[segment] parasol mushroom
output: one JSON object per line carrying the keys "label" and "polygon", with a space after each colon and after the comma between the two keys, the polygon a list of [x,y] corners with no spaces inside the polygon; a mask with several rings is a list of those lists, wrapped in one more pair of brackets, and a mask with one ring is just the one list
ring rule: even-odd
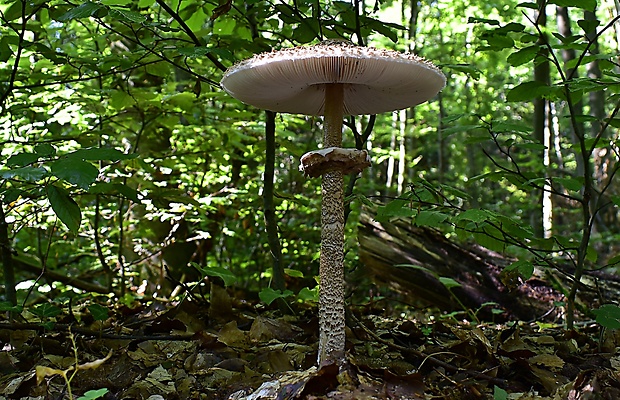
{"label": "parasol mushroom", "polygon": [[324,134],[323,149],[303,155],[300,169],[308,176],[322,175],[322,195],[319,315],[320,326],[318,360],[319,365],[340,361],[344,357],[345,341],[344,278],[344,227],[343,174],[360,172],[370,164],[368,155],[364,150],[341,149],[343,115],[376,114],[411,107],[429,100],[445,86],[445,76],[431,63],[412,54],[356,46],[349,42],[330,40],[313,46],[297,47],[257,55],[228,68],[221,81],[221,86],[232,96],[247,104],[270,111],[324,116]]}

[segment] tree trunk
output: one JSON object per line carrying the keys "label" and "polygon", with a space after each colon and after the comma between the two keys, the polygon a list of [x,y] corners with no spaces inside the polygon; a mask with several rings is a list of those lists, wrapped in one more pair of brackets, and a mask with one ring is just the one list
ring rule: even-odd
{"label": "tree trunk", "polygon": [[[548,142],[548,100],[542,97],[534,99],[534,119],[533,124],[534,132],[534,136],[539,143],[543,144]],[[535,233],[539,236],[545,236],[545,225],[543,222],[544,208],[549,206],[545,198],[544,194],[536,190],[531,194],[536,200],[537,207],[532,210],[530,216],[530,221]],[[548,55],[548,50],[542,45],[535,60],[534,75],[534,81],[547,85],[550,85],[550,66],[547,59]],[[545,8],[546,1],[542,0],[537,0],[538,8],[538,14],[536,20],[537,25],[544,31],[547,18]],[[538,40],[538,44],[543,44],[547,42],[546,34],[542,33]],[[547,153],[548,149],[538,156],[538,160],[547,160]],[[547,178],[547,166],[543,164],[543,170]]]}

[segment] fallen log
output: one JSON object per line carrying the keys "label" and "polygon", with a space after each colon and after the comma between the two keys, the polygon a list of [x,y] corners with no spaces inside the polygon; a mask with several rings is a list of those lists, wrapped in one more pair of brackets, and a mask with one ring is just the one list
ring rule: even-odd
{"label": "fallen log", "polygon": [[[395,291],[414,304],[431,305],[445,311],[472,310],[484,319],[493,318],[497,319],[498,315],[491,315],[493,309],[503,309],[502,319],[536,320],[545,315],[545,320],[555,319],[561,311],[556,309],[555,302],[564,300],[563,294],[545,281],[543,271],[536,271],[533,277],[517,285],[505,285],[500,274],[505,267],[515,261],[495,252],[474,244],[463,245],[450,240],[438,231],[413,225],[411,221],[397,220],[384,223],[377,222],[364,212],[360,219],[358,238],[360,245],[360,261],[365,272],[378,284]],[[459,284],[448,289],[445,278],[450,278]]]}

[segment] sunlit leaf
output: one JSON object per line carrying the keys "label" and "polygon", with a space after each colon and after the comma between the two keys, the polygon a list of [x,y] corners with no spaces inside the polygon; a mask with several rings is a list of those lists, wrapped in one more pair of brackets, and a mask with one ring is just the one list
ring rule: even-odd
{"label": "sunlit leaf", "polygon": [[204,275],[209,276],[217,277],[221,278],[224,282],[225,286],[230,286],[236,282],[237,278],[231,271],[225,268],[219,267],[202,267],[196,263],[192,263],[195,267],[199,269]]}
{"label": "sunlit leaf", "polygon": [[52,174],[53,174],[59,178],[78,186],[83,189],[87,189],[92,183],[94,183],[100,171],[95,166],[88,162],[75,158],[63,158],[50,164]]}
{"label": "sunlit leaf", "polygon": [[107,394],[109,390],[106,388],[101,388],[103,389],[91,390],[85,392],[83,396],[80,397],[76,400],[94,400],[99,399],[103,397]]}
{"label": "sunlit leaf", "polygon": [[284,271],[285,274],[291,277],[298,278],[303,278],[304,276],[303,272],[302,272],[298,270],[289,268],[285,268]]}

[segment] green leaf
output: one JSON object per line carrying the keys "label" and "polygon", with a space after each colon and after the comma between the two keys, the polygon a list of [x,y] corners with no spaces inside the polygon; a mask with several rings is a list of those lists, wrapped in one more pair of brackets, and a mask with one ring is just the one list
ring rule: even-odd
{"label": "green leaf", "polygon": [[531,125],[521,124],[510,122],[501,121],[496,123],[493,123],[492,128],[494,132],[503,133],[508,132],[510,133],[515,132],[522,133],[531,134],[533,129]]}
{"label": "green leaf", "polygon": [[620,329],[620,307],[611,304],[607,304],[602,306],[598,309],[592,311],[596,318],[596,322],[602,326],[609,329]]}
{"label": "green leaf", "polygon": [[191,264],[195,267],[205,275],[208,276],[212,276],[221,278],[224,282],[225,286],[230,286],[236,282],[237,278],[232,272],[227,269],[220,267],[202,267],[198,264],[192,262]]}
{"label": "green leaf", "polygon": [[9,204],[15,201],[21,196],[28,197],[28,192],[25,191],[21,189],[15,188],[11,188],[5,190],[1,192],[3,197],[3,201],[8,204]]}
{"label": "green leaf", "polygon": [[52,156],[56,154],[56,148],[52,145],[47,143],[43,143],[41,144],[37,144],[34,148],[35,153],[43,157]]}
{"label": "green leaf", "polygon": [[497,28],[493,31],[496,34],[504,35],[510,32],[523,32],[525,28],[523,24],[511,22],[512,23],[509,23],[504,26]]}
{"label": "green leaf", "polygon": [[535,3],[522,2],[522,3],[517,4],[517,6],[516,7],[532,9],[536,10],[538,9],[538,5]]}
{"label": "green leaf", "polygon": [[116,162],[120,160],[137,158],[139,156],[136,154],[126,154],[116,149],[112,148],[88,148],[84,149],[79,149],[74,152],[67,155],[67,157],[75,157],[80,158],[84,160],[99,161],[107,161]]}
{"label": "green leaf", "polygon": [[534,266],[532,262],[525,260],[520,260],[511,264],[504,268],[505,271],[517,271],[520,277],[525,280],[529,279],[533,275],[534,271]]}
{"label": "green leaf", "polygon": [[457,215],[455,218],[456,221],[467,220],[478,223],[488,221],[493,215],[493,213],[487,210],[477,209],[469,209]]}
{"label": "green leaf", "polygon": [[552,181],[557,183],[561,185],[565,188],[572,191],[579,191],[582,189],[583,185],[583,179],[569,178],[552,178]]}
{"label": "green leaf", "polygon": [[[446,128],[442,129],[441,134],[442,132],[442,137],[446,138],[453,134],[463,132],[468,132],[477,129],[483,128],[484,127],[480,124],[470,124],[466,125],[459,125]],[[485,136],[485,140],[489,138]]]}
{"label": "green leaf", "polygon": [[390,202],[386,205],[378,208],[375,218],[377,221],[382,222],[395,217],[403,217],[407,218],[415,216],[417,211],[411,208],[411,204],[409,200],[403,199],[397,199]]}
{"label": "green leaf", "polygon": [[66,190],[57,186],[51,185],[47,187],[47,194],[53,210],[58,217],[71,232],[77,233],[81,222],[81,210],[77,204],[68,194]]}
{"label": "green leaf", "polygon": [[109,390],[106,388],[101,388],[103,389],[91,390],[87,391],[84,395],[78,398],[77,400],[95,400],[104,397],[106,393],[107,394]]}
{"label": "green leaf", "polygon": [[133,23],[144,23],[147,19],[146,17],[139,13],[124,9],[120,8],[113,8],[109,10],[109,17],[119,21]]}
{"label": "green leaf", "polygon": [[414,224],[418,226],[438,227],[449,217],[447,214],[436,211],[430,210],[422,210],[415,216],[414,220]]}
{"label": "green leaf", "polygon": [[0,302],[0,312],[7,312],[5,311],[20,313],[23,311],[23,307],[19,305],[14,305],[11,303],[7,301],[4,301]]}
{"label": "green leaf", "polygon": [[467,64],[442,64],[441,66],[444,68],[449,68],[455,71],[461,72],[467,75],[469,75],[476,80],[480,78],[481,72],[479,69],[471,65]]}
{"label": "green leaf", "polygon": [[130,95],[124,91],[120,90],[112,90],[110,96],[110,105],[115,109],[120,110],[128,108],[134,106],[136,102],[135,98]]}
{"label": "green leaf", "polygon": [[259,298],[268,305],[277,299],[289,297],[293,295],[293,292],[289,290],[282,291],[278,290],[277,291],[271,288],[265,288],[259,292]]}
{"label": "green leaf", "polygon": [[186,47],[178,48],[177,51],[182,55],[193,58],[202,57],[206,56],[207,54],[211,52],[211,48],[203,47],[192,46],[190,47]]}
{"label": "green leaf", "polygon": [[589,34],[595,32],[596,28],[600,25],[600,21],[598,20],[578,20],[577,22],[578,24],[583,30],[586,34]]}
{"label": "green leaf", "polygon": [[166,102],[185,111],[190,111],[193,109],[196,102],[196,94],[189,92],[182,92],[169,96],[166,100]]}
{"label": "green leaf", "polygon": [[48,171],[42,167],[24,167],[15,169],[7,170],[0,170],[0,177],[6,179],[10,179],[16,177],[20,177],[27,181],[34,182],[38,181],[47,175]]}
{"label": "green leaf", "polygon": [[525,47],[516,52],[509,55],[507,59],[508,62],[511,66],[516,67],[524,64],[534,60],[540,49],[538,45],[533,46]]}
{"label": "green leaf", "polygon": [[486,40],[491,50],[498,51],[503,49],[512,48],[515,44],[513,39],[504,33],[497,34],[493,33],[491,34],[482,35],[482,38]]}
{"label": "green leaf", "polygon": [[98,169],[90,163],[76,158],[70,157],[72,158],[63,158],[51,164],[51,172],[59,178],[78,186],[83,189],[88,189],[91,184],[94,183],[99,173]]}
{"label": "green leaf", "polygon": [[10,37],[8,36],[4,36],[0,38],[0,62],[7,62],[13,55],[13,53],[9,45],[10,41]]}
{"label": "green leaf", "polygon": [[291,277],[298,278],[303,278],[304,276],[303,272],[300,271],[295,269],[285,268],[284,269],[284,273],[289,276]]}
{"label": "green leaf", "polygon": [[503,239],[503,234],[500,230],[493,226],[489,225],[484,225],[480,232],[474,232],[473,235],[476,241],[482,246],[494,251],[500,252],[505,251],[506,243]]}
{"label": "green leaf", "polygon": [[7,161],[7,166],[11,167],[14,166],[25,166],[31,164],[39,160],[40,155],[33,153],[21,153],[17,154],[11,156]]}
{"label": "green leaf", "polygon": [[82,4],[68,11],[59,17],[58,18],[59,21],[68,21],[68,20],[84,18],[93,16],[100,10],[105,8],[103,5],[87,1]]}
{"label": "green leaf", "polygon": [[96,321],[102,321],[106,320],[109,316],[109,309],[98,304],[92,304],[87,307],[87,308],[93,317]]}
{"label": "green leaf", "polygon": [[48,303],[43,303],[32,309],[30,311],[41,318],[51,318],[56,316],[60,314],[62,310],[58,307],[52,304]]}
{"label": "green leaf", "polygon": [[468,19],[468,23],[483,23],[491,25],[500,25],[499,21],[498,21],[494,19],[489,19],[474,17],[469,17]]}
{"label": "green leaf", "polygon": [[303,288],[298,292],[297,299],[303,302],[311,301],[314,302],[318,302],[319,297],[319,293],[318,286],[310,290],[307,286]]}
{"label": "green leaf", "polygon": [[595,11],[597,2],[597,0],[549,0],[549,4],[553,4],[564,7],[573,7],[582,9],[590,11]]}
{"label": "green leaf", "polygon": [[512,102],[519,102],[532,100],[532,99],[541,97],[548,92],[549,86],[542,82],[532,81],[528,81],[530,82],[525,82],[518,85],[509,90],[506,97],[507,101]]}
{"label": "green leaf", "polygon": [[97,194],[118,195],[119,194],[132,201],[136,203],[140,203],[141,202],[138,191],[124,184],[111,183],[107,182],[99,182],[91,186],[88,190],[89,193]]}
{"label": "green leaf", "polygon": [[620,254],[609,259],[607,263],[607,266],[613,266],[619,263],[620,263]]}
{"label": "green leaf", "polygon": [[367,17],[362,17],[362,23],[372,30],[388,38],[395,43],[398,41],[398,37],[397,33],[392,30],[387,24],[379,20]]}
{"label": "green leaf", "polygon": [[438,277],[439,281],[449,290],[455,287],[460,287],[461,285],[460,283],[455,280],[451,278],[445,277]]}
{"label": "green leaf", "polygon": [[493,400],[507,400],[508,398],[508,392],[505,390],[497,386],[494,386]]}
{"label": "green leaf", "polygon": [[293,31],[292,35],[295,40],[302,44],[311,42],[313,40],[317,37],[319,29],[318,22],[315,18],[304,18]]}

